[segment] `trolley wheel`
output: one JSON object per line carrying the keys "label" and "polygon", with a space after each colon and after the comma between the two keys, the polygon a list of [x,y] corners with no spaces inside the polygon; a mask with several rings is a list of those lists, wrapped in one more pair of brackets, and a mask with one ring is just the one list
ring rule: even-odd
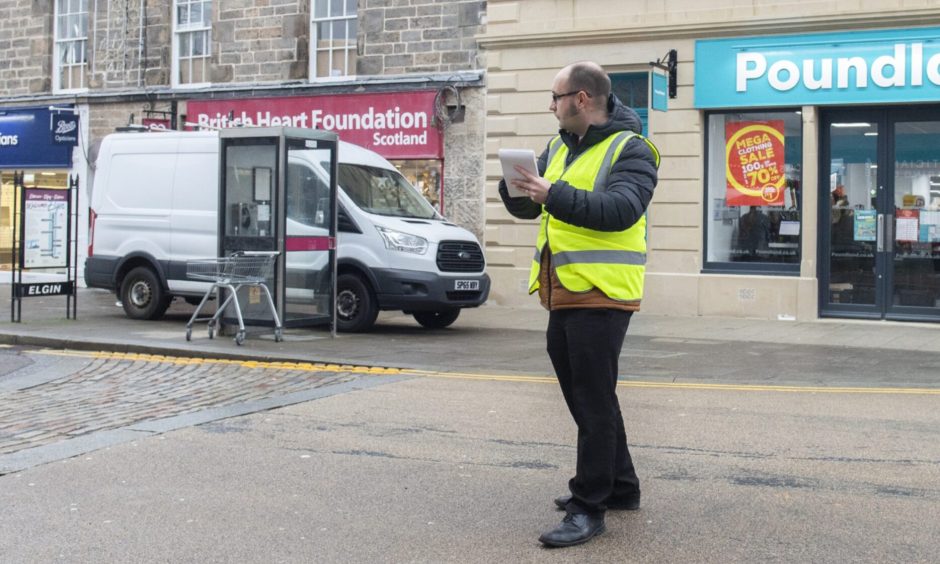
{"label": "trolley wheel", "polygon": [[240,331],[236,334],[235,339],[235,341],[237,345],[241,346],[244,342],[245,338],[245,333],[244,331]]}
{"label": "trolley wheel", "polygon": [[186,331],[186,341],[191,341],[191,335],[192,331],[191,327],[188,327]]}
{"label": "trolley wheel", "polygon": [[278,329],[275,329],[274,338],[275,336],[275,342],[281,342],[283,339],[282,331],[280,328],[276,328]]}

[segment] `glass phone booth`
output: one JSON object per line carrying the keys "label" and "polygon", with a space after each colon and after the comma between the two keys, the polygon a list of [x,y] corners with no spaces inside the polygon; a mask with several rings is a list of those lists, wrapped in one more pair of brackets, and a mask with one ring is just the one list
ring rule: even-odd
{"label": "glass phone booth", "polygon": [[[335,133],[317,130],[283,127],[227,129],[220,131],[219,257],[224,257],[239,252],[275,251],[280,252],[267,284],[273,296],[276,310],[285,328],[329,324],[333,337],[336,332],[335,312],[337,175],[338,138]],[[274,322],[260,289],[247,287],[238,297],[246,325],[274,326]]]}

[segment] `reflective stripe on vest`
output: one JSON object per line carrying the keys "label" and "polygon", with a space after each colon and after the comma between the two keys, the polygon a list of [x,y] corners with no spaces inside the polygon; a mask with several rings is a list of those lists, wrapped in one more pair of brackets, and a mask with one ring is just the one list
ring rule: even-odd
{"label": "reflective stripe on vest", "polygon": [[[645,265],[646,261],[646,254],[630,251],[599,250],[597,251],[571,251],[561,252],[553,255],[553,263],[557,266],[561,266],[576,263],[623,264],[636,265]],[[540,249],[536,249],[533,259],[534,262],[540,262]]]}
{"label": "reflective stripe on vest", "polygon": [[[563,222],[548,214],[543,207],[540,230],[530,275],[529,292],[536,292],[539,286],[538,276],[542,250],[547,242],[552,252],[552,265],[561,284],[571,292],[585,292],[597,287],[613,300],[634,301],[642,298],[646,255],[646,224],[645,215],[627,230],[618,232],[604,232],[577,227]],[[619,132],[591,147],[565,167],[568,149],[558,136],[550,142],[545,178],[551,182],[562,179],[575,188],[590,191],[606,191],[610,169],[629,140],[640,135],[630,132]],[[644,138],[652,150],[658,164],[658,152],[652,144]]]}
{"label": "reflective stripe on vest", "polygon": [[584,251],[567,251],[554,254],[552,259],[555,266],[562,266],[579,263],[610,264],[635,265],[645,265],[646,261],[646,254],[632,251],[604,250],[588,250]]}

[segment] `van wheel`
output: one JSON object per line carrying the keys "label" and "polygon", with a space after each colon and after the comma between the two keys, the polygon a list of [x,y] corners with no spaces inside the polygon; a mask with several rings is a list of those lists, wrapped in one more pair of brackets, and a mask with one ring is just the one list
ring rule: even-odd
{"label": "van wheel", "polygon": [[336,299],[337,321],[337,330],[343,332],[361,332],[368,331],[374,324],[378,314],[378,306],[367,284],[358,276],[354,274],[343,274],[337,277]]}
{"label": "van wheel", "polygon": [[158,319],[163,316],[169,306],[170,298],[165,293],[157,276],[150,267],[136,267],[127,274],[122,283],[120,296],[123,308],[127,316],[133,319],[150,320]]}
{"label": "van wheel", "polygon": [[413,315],[416,321],[425,328],[436,329],[446,328],[455,322],[460,314],[460,309],[454,309],[450,310],[413,312]]}

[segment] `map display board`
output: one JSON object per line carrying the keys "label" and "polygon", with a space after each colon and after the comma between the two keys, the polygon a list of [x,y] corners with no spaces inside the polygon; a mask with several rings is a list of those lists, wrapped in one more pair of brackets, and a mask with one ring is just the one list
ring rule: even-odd
{"label": "map display board", "polygon": [[24,268],[47,268],[67,266],[68,244],[69,190],[24,189],[23,211],[24,223],[22,245]]}

